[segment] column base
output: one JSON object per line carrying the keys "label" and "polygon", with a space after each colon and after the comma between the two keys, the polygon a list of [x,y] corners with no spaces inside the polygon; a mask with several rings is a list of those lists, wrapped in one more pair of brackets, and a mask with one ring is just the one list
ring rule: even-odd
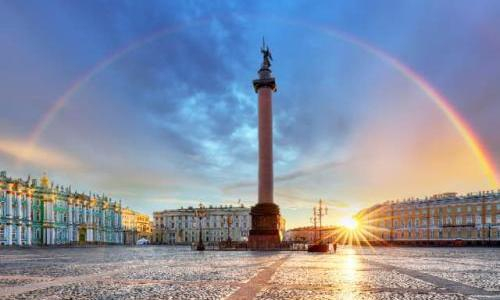
{"label": "column base", "polygon": [[252,228],[249,233],[248,248],[252,250],[276,250],[280,248],[282,238],[280,228],[280,214],[279,207],[273,203],[260,203],[251,208],[252,224]]}

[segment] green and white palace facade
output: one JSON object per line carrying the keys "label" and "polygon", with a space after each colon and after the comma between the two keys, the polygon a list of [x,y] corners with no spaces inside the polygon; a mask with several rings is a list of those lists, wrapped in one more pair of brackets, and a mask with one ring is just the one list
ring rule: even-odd
{"label": "green and white palace facade", "polygon": [[89,195],[71,191],[71,187],[54,186],[45,174],[40,181],[33,179],[24,180],[7,177],[6,171],[1,171],[0,176],[0,245],[13,246],[87,244],[123,244],[123,235],[121,215],[121,203],[113,201],[105,196]]}

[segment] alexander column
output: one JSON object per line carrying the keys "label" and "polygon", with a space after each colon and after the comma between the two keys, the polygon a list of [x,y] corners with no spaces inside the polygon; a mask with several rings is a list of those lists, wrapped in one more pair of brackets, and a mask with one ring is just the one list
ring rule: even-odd
{"label": "alexander column", "polygon": [[250,231],[248,244],[250,248],[255,250],[276,249],[279,247],[281,241],[280,226],[280,213],[279,208],[273,201],[273,148],[272,125],[272,96],[276,89],[276,84],[270,68],[272,57],[269,49],[264,43],[261,52],[263,56],[263,61],[260,69],[258,72],[259,78],[253,81],[253,85],[255,90],[258,95],[258,118],[259,148],[258,203],[251,208],[252,224],[252,228]]}

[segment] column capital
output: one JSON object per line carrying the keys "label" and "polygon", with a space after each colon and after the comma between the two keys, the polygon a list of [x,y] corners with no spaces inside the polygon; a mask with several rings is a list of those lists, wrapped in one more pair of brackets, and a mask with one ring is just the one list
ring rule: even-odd
{"label": "column capital", "polygon": [[272,91],[275,92],[277,91],[276,82],[275,83],[275,78],[271,77],[267,78],[261,78],[253,80],[253,86],[256,93],[257,93],[260,88],[265,87],[271,88]]}

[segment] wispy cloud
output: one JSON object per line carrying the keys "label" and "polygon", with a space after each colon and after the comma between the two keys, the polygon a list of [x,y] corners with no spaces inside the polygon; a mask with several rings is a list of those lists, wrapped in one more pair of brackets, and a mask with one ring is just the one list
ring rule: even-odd
{"label": "wispy cloud", "polygon": [[0,154],[15,160],[20,163],[28,163],[32,165],[54,169],[57,168],[68,170],[74,170],[81,169],[83,165],[79,160],[61,151],[37,145],[33,146],[26,141],[7,139],[0,139]]}
{"label": "wispy cloud", "polygon": [[[305,167],[285,174],[276,176],[274,179],[274,183],[283,183],[306,177],[313,175],[317,175],[321,173],[326,171],[330,171],[341,165],[345,164],[347,162],[332,162]],[[257,181],[243,181],[232,184],[223,187],[223,191],[227,192],[235,190],[257,186]]]}

